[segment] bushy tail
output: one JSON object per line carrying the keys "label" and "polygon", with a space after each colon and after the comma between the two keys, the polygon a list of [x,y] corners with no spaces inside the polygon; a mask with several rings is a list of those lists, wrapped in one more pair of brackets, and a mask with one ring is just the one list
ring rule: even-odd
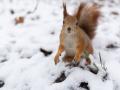
{"label": "bushy tail", "polygon": [[79,22],[80,28],[82,28],[87,34],[90,38],[91,39],[93,39],[95,35],[96,25],[97,27],[98,17],[100,16],[100,12],[97,6],[95,5],[91,5],[81,4],[81,6],[80,6],[78,11],[79,15]]}

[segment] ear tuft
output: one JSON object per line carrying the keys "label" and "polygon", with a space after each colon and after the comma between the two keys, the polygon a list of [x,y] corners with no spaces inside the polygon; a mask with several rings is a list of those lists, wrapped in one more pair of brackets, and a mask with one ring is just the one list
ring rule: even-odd
{"label": "ear tuft", "polygon": [[81,3],[75,16],[78,18],[76,19],[79,19],[82,11],[83,9],[86,5],[85,3]]}
{"label": "ear tuft", "polygon": [[63,15],[64,19],[67,15],[68,17],[67,8],[66,10],[66,5],[67,4],[63,3],[63,13],[64,17]]}

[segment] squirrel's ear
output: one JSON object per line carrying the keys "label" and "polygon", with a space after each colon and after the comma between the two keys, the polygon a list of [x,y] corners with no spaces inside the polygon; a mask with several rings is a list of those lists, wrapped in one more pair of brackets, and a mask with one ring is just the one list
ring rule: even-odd
{"label": "squirrel's ear", "polygon": [[63,17],[66,18],[64,17],[68,16],[67,9],[66,10],[66,5],[67,4],[63,3]]}
{"label": "squirrel's ear", "polygon": [[76,19],[79,19],[83,9],[86,5],[85,3],[81,3],[76,14],[74,15],[78,18]]}

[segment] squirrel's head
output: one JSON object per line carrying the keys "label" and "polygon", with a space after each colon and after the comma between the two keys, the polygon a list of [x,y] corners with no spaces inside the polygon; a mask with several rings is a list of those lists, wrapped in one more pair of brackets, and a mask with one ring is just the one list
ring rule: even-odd
{"label": "squirrel's head", "polygon": [[70,34],[74,33],[77,27],[79,27],[79,22],[78,22],[82,8],[83,8],[84,4],[82,4],[80,8],[79,8],[77,13],[74,15],[73,16],[68,14],[67,11],[66,6],[63,2],[63,27],[62,27],[65,32],[69,34]]}
{"label": "squirrel's head", "polygon": [[78,26],[79,26],[78,23],[78,21],[76,17],[72,16],[71,17],[70,15],[66,17],[63,21],[63,27],[62,27],[64,31],[65,32],[69,34],[73,34]]}

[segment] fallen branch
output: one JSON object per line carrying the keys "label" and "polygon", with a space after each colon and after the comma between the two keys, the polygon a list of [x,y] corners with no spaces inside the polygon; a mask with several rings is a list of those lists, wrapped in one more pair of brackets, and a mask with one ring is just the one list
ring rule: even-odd
{"label": "fallen branch", "polygon": [[34,11],[28,11],[26,14],[26,16],[30,14],[33,14],[37,9],[39,5],[40,0],[36,0],[36,4],[34,9],[32,10]]}

